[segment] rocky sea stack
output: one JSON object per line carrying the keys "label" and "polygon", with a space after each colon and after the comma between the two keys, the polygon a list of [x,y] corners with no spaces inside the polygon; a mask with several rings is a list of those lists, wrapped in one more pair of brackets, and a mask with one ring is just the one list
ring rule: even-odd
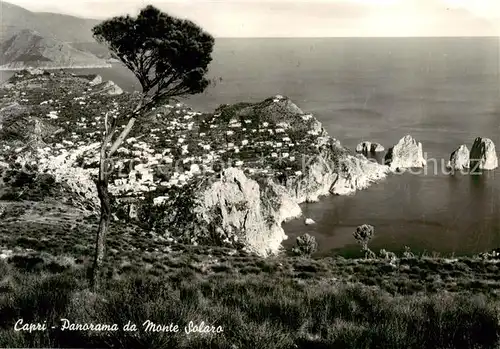
{"label": "rocky sea stack", "polygon": [[469,165],[472,170],[492,170],[498,168],[498,160],[496,152],[495,145],[491,139],[487,138],[477,137],[474,142],[474,143],[470,152],[470,165]]}
{"label": "rocky sea stack", "polygon": [[[172,241],[193,244],[213,244],[243,248],[263,256],[278,252],[286,236],[281,226],[282,222],[302,215],[299,203],[318,200],[320,196],[332,194],[351,194],[386,176],[389,167],[370,162],[362,155],[356,156],[327,134],[320,123],[310,114],[304,112],[287,97],[276,96],[257,103],[244,103],[220,106],[214,113],[204,114],[196,112],[182,104],[160,106],[147,113],[117,153],[109,189],[113,196],[115,219],[139,225],[151,232],[158,241]],[[69,209],[78,209],[81,216],[96,217],[99,202],[94,183],[98,165],[98,153],[105,114],[118,115],[133,108],[139,94],[110,94],[107,88],[116,86],[93,76],[74,76],[66,73],[30,75],[27,71],[13,77],[2,91],[0,137],[3,141],[0,158],[1,173],[0,200],[12,202],[13,198],[35,202],[34,209],[55,198]],[[37,182],[42,180],[54,183],[51,190]],[[21,218],[8,224],[24,224]]]}
{"label": "rocky sea stack", "polygon": [[385,151],[385,149],[381,144],[373,142],[364,141],[356,146],[356,152],[364,154],[372,154]]}
{"label": "rocky sea stack", "polygon": [[468,169],[469,167],[470,152],[467,146],[466,145],[462,145],[454,151],[453,152],[450,157],[449,164],[448,162],[448,167],[455,170],[459,170]]}
{"label": "rocky sea stack", "polygon": [[423,143],[417,142],[412,136],[408,135],[399,140],[397,144],[389,149],[385,157],[385,164],[390,166],[391,170],[394,170],[408,168],[419,168],[424,167],[427,163],[423,155],[422,144]]}

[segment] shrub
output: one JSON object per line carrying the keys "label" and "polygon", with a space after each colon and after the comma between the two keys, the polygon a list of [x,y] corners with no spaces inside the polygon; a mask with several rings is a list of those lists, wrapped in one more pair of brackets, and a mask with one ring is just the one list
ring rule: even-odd
{"label": "shrub", "polygon": [[297,236],[296,243],[297,246],[292,249],[293,252],[298,255],[303,256],[309,256],[316,252],[318,247],[317,241],[316,241],[315,237],[312,236],[307,233],[303,235],[298,237]]}
{"label": "shrub", "polygon": [[57,185],[54,177],[50,174],[37,172],[35,167],[7,170],[4,176],[4,181],[7,185],[7,189],[1,196],[3,200],[23,200],[42,201],[45,197],[52,196],[57,196],[60,190],[60,186]]}
{"label": "shrub", "polygon": [[154,230],[158,233],[162,234],[166,232],[166,231],[169,226],[169,218],[170,214],[169,209],[169,203],[164,203],[157,205],[154,204],[155,193],[149,193],[145,195],[145,199],[140,202],[137,207],[137,218],[140,225],[144,228],[150,230]]}
{"label": "shrub", "polygon": [[353,234],[354,238],[362,245],[362,251],[365,252],[365,257],[368,258],[376,258],[376,254],[368,248],[368,243],[372,238],[374,235],[374,227],[370,225],[366,224],[357,227],[355,232]]}
{"label": "shrub", "polygon": [[0,219],[4,217],[5,215],[6,217],[6,214],[7,210],[5,205],[0,203]]}
{"label": "shrub", "polygon": [[410,248],[409,246],[405,246],[405,251],[403,253],[403,257],[405,258],[409,258],[407,259],[413,258],[415,257],[413,253],[412,253]]}
{"label": "shrub", "polygon": [[355,232],[353,233],[354,237],[363,247],[363,249],[366,249],[369,241],[371,240],[374,235],[374,227],[370,225],[366,224],[357,227]]}

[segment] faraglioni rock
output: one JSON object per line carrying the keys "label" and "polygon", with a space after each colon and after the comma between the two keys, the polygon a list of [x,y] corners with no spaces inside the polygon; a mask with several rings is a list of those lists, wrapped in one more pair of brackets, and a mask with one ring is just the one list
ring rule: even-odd
{"label": "faraglioni rock", "polygon": [[487,138],[477,137],[474,142],[474,143],[470,152],[470,159],[469,166],[472,171],[480,169],[481,170],[492,170],[498,167],[498,160],[496,152],[495,145],[491,139]]}
{"label": "faraglioni rock", "polygon": [[448,163],[448,168],[450,168],[456,170],[461,170],[469,168],[470,151],[466,145],[462,145],[454,151],[452,153],[450,157],[450,159]]}
{"label": "faraglioni rock", "polygon": [[358,144],[356,148],[356,152],[366,154],[373,153],[382,152],[386,149],[380,144],[375,142],[364,141],[364,142]]}
{"label": "faraglioni rock", "polygon": [[426,161],[423,155],[422,143],[417,142],[412,136],[408,135],[399,140],[397,144],[389,149],[385,157],[385,164],[390,166],[391,170],[395,170],[399,168],[420,168],[426,166]]}

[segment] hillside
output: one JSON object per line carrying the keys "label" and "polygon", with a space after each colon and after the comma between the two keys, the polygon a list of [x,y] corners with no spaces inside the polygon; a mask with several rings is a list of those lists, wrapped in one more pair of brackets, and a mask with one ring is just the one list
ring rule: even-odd
{"label": "hillside", "polygon": [[0,69],[7,70],[18,70],[28,67],[49,69],[50,68],[57,68],[108,67],[107,63],[90,53],[78,50],[60,41],[51,38],[43,37],[40,33],[30,29],[24,29],[7,40],[0,45]]}
{"label": "hillside", "polygon": [[7,40],[17,33],[26,29],[30,29],[39,32],[41,36],[62,41],[67,43],[72,42],[96,42],[92,37],[91,29],[100,22],[100,20],[81,18],[67,15],[50,13],[37,13],[29,11],[21,7],[0,0],[1,15],[0,16],[0,42]]}
{"label": "hillside", "polygon": [[72,42],[70,45],[76,49],[94,54],[96,56],[99,58],[108,60],[109,59],[113,57],[111,52],[105,45],[95,42]]}
{"label": "hillside", "polygon": [[[346,195],[386,177],[387,167],[368,161],[365,157],[352,154],[328,134],[311,114],[307,114],[285,96],[275,96],[258,103],[223,106],[211,114],[198,113],[182,104],[160,106],[145,115],[124,144],[117,151],[115,169],[110,178],[110,191],[116,200],[116,216],[133,224],[141,224],[165,237],[179,242],[230,246],[248,249],[260,255],[278,253],[286,236],[281,225],[283,221],[302,215],[299,203],[318,200],[320,196],[332,194]],[[93,180],[98,168],[97,150],[105,114],[114,115],[133,108],[136,95],[123,94],[118,87],[95,76],[78,77],[65,73],[31,75],[22,71],[2,88],[0,139],[10,140],[4,145],[0,160],[14,171],[16,158],[25,166],[37,165],[38,169],[32,187],[37,187],[37,175],[48,174],[71,194],[58,193],[80,208],[91,208],[89,214],[95,213],[99,202]],[[26,190],[12,185],[10,176],[4,183],[4,196],[10,198],[20,191],[25,200],[32,200],[30,183],[21,184]],[[25,133],[17,127],[20,119],[25,127]],[[58,133],[43,130],[62,129]],[[141,218],[141,212],[152,217]],[[17,221],[8,224],[21,224]]]}

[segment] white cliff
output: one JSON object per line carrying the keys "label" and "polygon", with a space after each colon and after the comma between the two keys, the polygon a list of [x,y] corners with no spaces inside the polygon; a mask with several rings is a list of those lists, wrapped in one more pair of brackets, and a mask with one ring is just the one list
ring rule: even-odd
{"label": "white cliff", "polygon": [[89,83],[90,86],[95,86],[101,84],[103,82],[102,77],[101,75],[95,75],[95,76]]}
{"label": "white cliff", "polygon": [[[209,225],[217,219],[217,225],[221,234],[229,240],[234,239],[242,243],[251,251],[260,255],[265,256],[278,252],[281,246],[282,241],[287,238],[281,225],[283,221],[300,216],[301,210],[296,201],[291,198],[284,189],[271,183],[262,187],[254,180],[247,178],[241,170],[234,168],[227,168],[221,175],[220,179],[212,183],[197,196],[196,204],[193,210],[201,222]],[[215,210],[218,214],[214,215]]]}
{"label": "white cliff", "polygon": [[369,161],[362,157],[356,157],[349,154],[344,160],[345,167],[341,169],[335,182],[332,186],[331,193],[338,195],[353,195],[356,191],[368,188],[372,184],[385,178],[389,172],[389,168],[385,165],[381,165],[375,162]]}
{"label": "white cliff", "polygon": [[357,156],[353,156],[337,142],[333,142],[327,146],[317,155],[308,160],[304,169],[304,174],[298,178],[290,181],[285,184],[291,194],[299,203],[308,202],[314,202],[318,201],[320,197],[332,194],[337,195],[352,195],[358,190],[364,189],[375,182],[384,179],[387,175],[389,171],[388,167],[369,160],[361,155]]}

